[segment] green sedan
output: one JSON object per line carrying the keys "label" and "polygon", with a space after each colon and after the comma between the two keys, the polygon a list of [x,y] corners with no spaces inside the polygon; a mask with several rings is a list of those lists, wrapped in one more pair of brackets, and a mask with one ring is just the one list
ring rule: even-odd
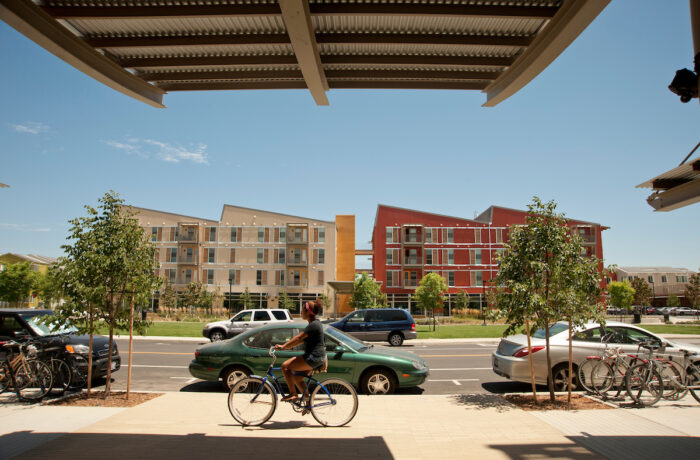
{"label": "green sedan", "polygon": [[[427,378],[429,370],[424,360],[410,352],[365,344],[332,327],[324,325],[325,339],[328,362],[327,372],[318,376],[320,380],[333,377],[341,378],[349,382],[361,391],[368,394],[391,394],[398,388],[414,387],[423,383]],[[222,380],[224,387],[228,389],[239,379],[249,375],[264,375],[271,361],[268,351],[271,346],[285,343],[305,328],[307,323],[283,323],[264,326],[250,330],[228,340],[206,344],[195,351],[195,359],[188,365],[191,376],[208,381]],[[277,352],[279,365],[288,358],[303,354],[303,345],[291,350],[282,350]],[[284,381],[281,370],[273,371],[277,377]]]}

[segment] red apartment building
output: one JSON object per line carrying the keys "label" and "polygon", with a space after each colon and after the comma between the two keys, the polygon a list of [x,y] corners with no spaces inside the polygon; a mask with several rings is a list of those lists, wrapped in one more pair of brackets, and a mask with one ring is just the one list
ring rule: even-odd
{"label": "red apartment building", "polygon": [[[373,253],[372,261],[374,278],[382,284],[382,290],[387,296],[387,305],[403,308],[412,308],[414,292],[423,276],[431,272],[437,272],[445,278],[449,287],[446,303],[449,312],[457,292],[466,291],[477,305],[482,300],[489,283],[497,274],[496,254],[503,249],[508,237],[508,227],[525,223],[527,212],[493,205],[473,220],[389,206],[379,204],[377,211],[372,237]],[[574,220],[568,220],[570,227],[583,238],[587,254],[603,259],[601,232],[608,228],[596,223]]]}

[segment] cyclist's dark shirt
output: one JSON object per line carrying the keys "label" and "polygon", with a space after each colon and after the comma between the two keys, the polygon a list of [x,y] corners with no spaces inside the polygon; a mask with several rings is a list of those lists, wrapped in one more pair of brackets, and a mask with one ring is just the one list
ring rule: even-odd
{"label": "cyclist's dark shirt", "polygon": [[304,340],[305,345],[304,350],[303,358],[307,358],[311,356],[318,358],[325,358],[325,348],[323,328],[322,323],[317,319],[313,319],[303,331],[308,335]]}

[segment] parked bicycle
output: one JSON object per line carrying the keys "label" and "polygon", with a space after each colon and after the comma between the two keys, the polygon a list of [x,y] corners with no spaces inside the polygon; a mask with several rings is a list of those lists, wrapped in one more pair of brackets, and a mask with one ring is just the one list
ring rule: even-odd
{"label": "parked bicycle", "polygon": [[[324,426],[342,426],[350,422],[355,416],[358,406],[358,400],[356,391],[348,382],[337,378],[330,378],[320,382],[312,377],[317,371],[305,372],[292,371],[296,375],[305,377],[305,387],[300,399],[289,401],[295,411],[304,415],[310,412],[319,423]],[[277,399],[278,395],[286,396],[279,381],[271,371],[282,369],[273,367],[277,358],[274,348],[270,348],[269,355],[273,358],[264,377],[252,375],[237,381],[229,392],[228,405],[231,414],[242,426],[259,426],[271,418],[277,407]]]}
{"label": "parked bicycle", "polygon": [[56,390],[62,395],[66,390],[81,388],[85,385],[87,379],[85,374],[87,367],[86,360],[81,356],[75,353],[72,345],[67,344],[65,340],[62,338],[47,345],[40,349],[41,360],[45,362],[52,371],[53,381],[52,390]]}
{"label": "parked bicycle", "polygon": [[658,402],[664,394],[664,366],[661,360],[657,359],[654,352],[660,348],[658,344],[650,341],[646,342],[641,342],[639,346],[648,350],[647,357],[637,364],[629,368],[625,375],[625,386],[627,394],[631,397],[636,404],[643,407],[650,406]]}
{"label": "parked bicycle", "polygon": [[[614,331],[606,334],[601,338],[604,348],[600,356],[596,355],[589,356],[578,366],[578,380],[583,388],[590,393],[594,393],[606,399],[610,398],[615,399],[620,397],[621,392],[625,389],[624,384],[624,377],[630,367],[638,363],[638,355],[630,355],[626,354],[622,351],[622,347],[609,347],[610,342],[615,342],[616,337]],[[611,389],[617,392],[612,396],[608,393]]]}
{"label": "parked bicycle", "polygon": [[700,360],[692,360],[691,357],[697,356],[697,353],[683,349],[679,349],[682,355],[680,362],[677,362],[670,356],[662,361],[666,374],[672,376],[671,378],[664,377],[664,399],[677,400],[682,398],[689,392],[696,401],[700,402]]}
{"label": "parked bicycle", "polygon": [[36,344],[29,341],[22,343],[10,340],[0,343],[6,351],[5,359],[0,366],[0,393],[12,388],[20,400],[40,400],[50,391],[53,381],[51,370],[48,365],[37,359],[38,351]]}

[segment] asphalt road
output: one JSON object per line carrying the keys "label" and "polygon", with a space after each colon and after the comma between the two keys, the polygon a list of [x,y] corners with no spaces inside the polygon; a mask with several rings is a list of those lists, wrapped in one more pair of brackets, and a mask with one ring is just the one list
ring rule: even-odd
{"label": "asphalt road", "polygon": [[[528,386],[508,381],[493,373],[491,369],[491,354],[497,345],[488,342],[480,343],[411,344],[407,341],[400,349],[415,353],[426,361],[430,369],[429,379],[419,388],[399,390],[399,394],[441,394],[525,391]],[[193,358],[195,349],[209,341],[204,339],[200,342],[135,340],[132,360],[132,377],[131,388],[136,391],[195,391],[214,392],[223,391],[217,383],[201,381],[192,377],[188,371],[188,365]],[[122,368],[113,375],[112,389],[126,389],[128,353],[128,340],[117,340],[122,360]]]}
{"label": "asphalt road", "polygon": [[[495,374],[491,369],[491,354],[496,348],[496,344],[485,341],[481,343],[452,343],[414,344],[407,342],[400,349],[415,353],[426,361],[430,369],[430,376],[424,384],[417,388],[399,390],[398,394],[460,394],[522,392],[529,392],[529,385],[510,381]],[[188,366],[194,355],[195,348],[210,342],[203,338],[201,342],[169,340],[165,341],[134,340],[131,389],[135,391],[174,391],[223,392],[222,386],[218,383],[203,381],[192,377],[188,371]],[[128,340],[118,339],[117,343],[122,357],[122,367],[113,377],[112,389],[126,390],[128,353]],[[700,344],[700,339],[690,339],[687,343]]]}

